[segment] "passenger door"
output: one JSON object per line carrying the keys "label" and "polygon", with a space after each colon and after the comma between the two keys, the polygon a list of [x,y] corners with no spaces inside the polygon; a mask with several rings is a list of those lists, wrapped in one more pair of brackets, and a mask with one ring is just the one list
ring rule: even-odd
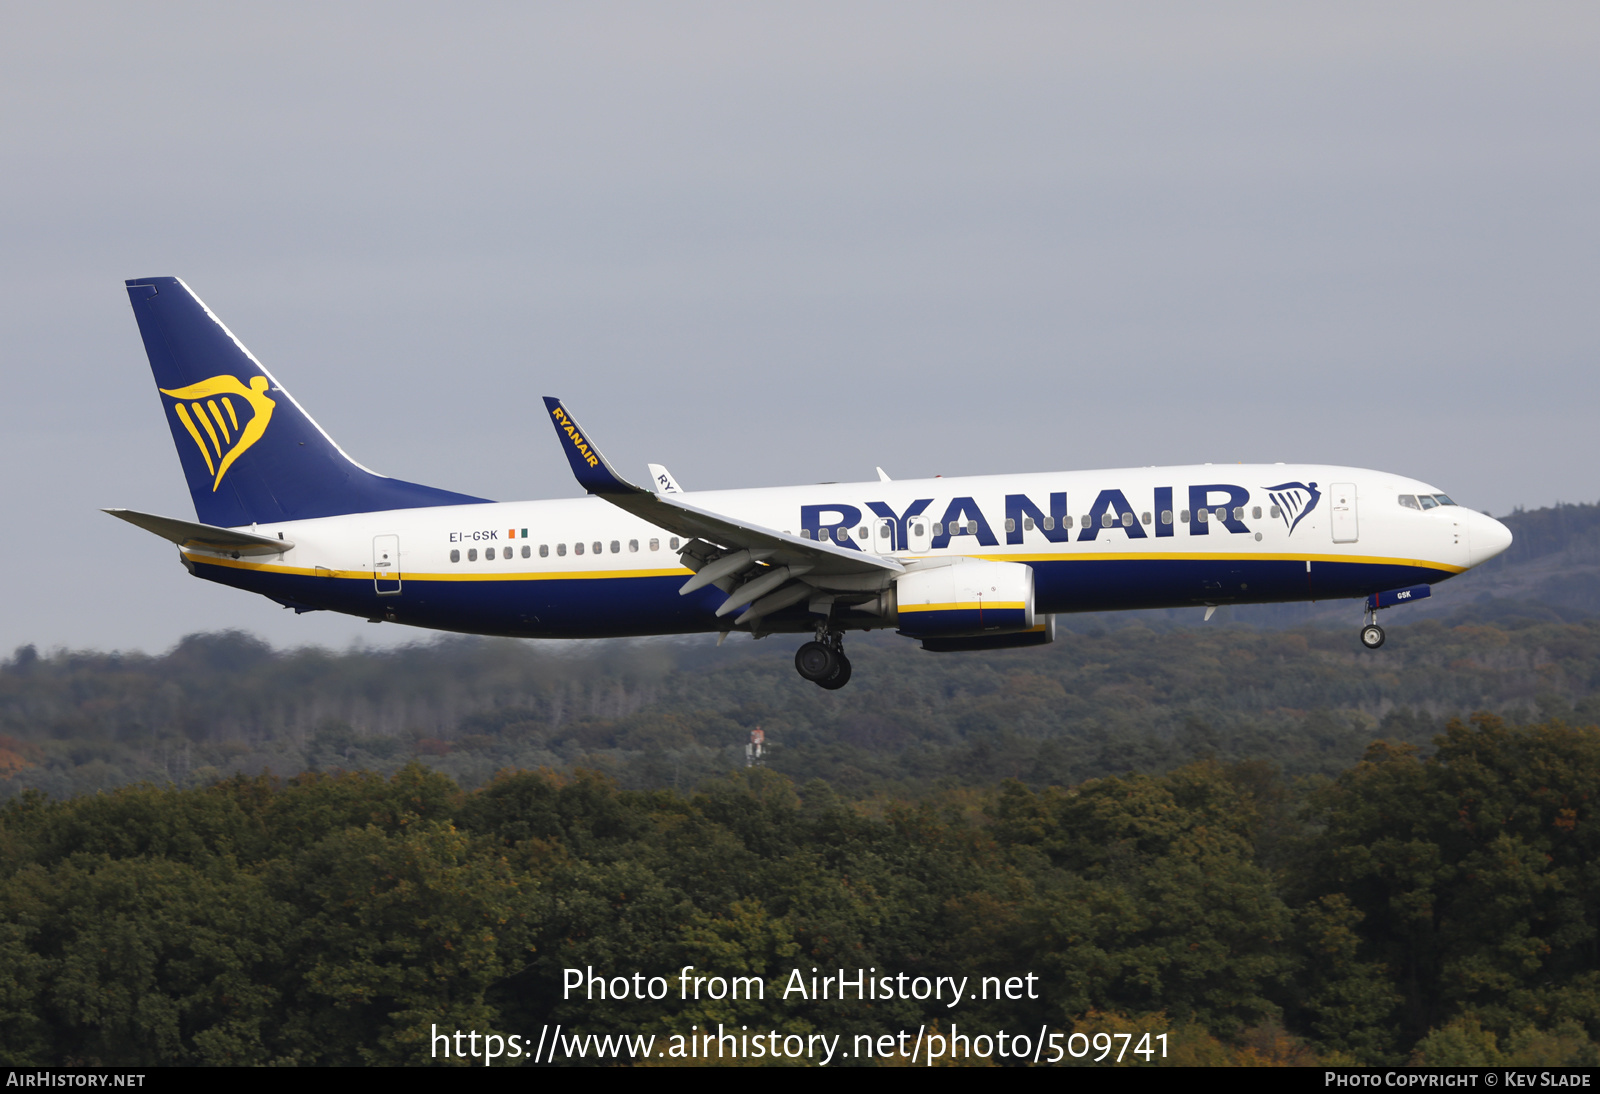
{"label": "passenger door", "polygon": [[380,596],[391,596],[401,594],[401,577],[398,535],[380,535],[373,538],[373,568],[376,594]]}
{"label": "passenger door", "polygon": [[1333,483],[1330,487],[1332,539],[1334,543],[1354,543],[1358,541],[1357,493],[1355,483]]}

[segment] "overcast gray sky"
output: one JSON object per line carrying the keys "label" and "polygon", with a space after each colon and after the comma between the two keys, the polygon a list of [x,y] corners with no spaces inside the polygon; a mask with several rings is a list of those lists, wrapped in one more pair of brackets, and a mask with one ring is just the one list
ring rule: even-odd
{"label": "overcast gray sky", "polygon": [[383,473],[504,500],[576,494],[537,397],[560,394],[625,473],[663,461],[689,489],[905,476],[1223,461],[1326,461],[1413,474],[1489,511],[1600,498],[1595,442],[1600,338],[1600,8],[1593,4],[941,4],[11,5],[0,45],[0,277],[5,595],[0,654],[18,644],[159,650],[192,630],[242,626],[281,644],[407,641],[420,633],[317,613],[297,618],[267,601],[188,578],[168,544],[98,513],[104,505],[194,516],[121,281],[150,274],[182,276],[353,456]]}

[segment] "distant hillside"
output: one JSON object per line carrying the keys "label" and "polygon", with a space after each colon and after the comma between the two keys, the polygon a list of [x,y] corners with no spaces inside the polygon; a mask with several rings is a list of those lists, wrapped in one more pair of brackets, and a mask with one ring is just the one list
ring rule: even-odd
{"label": "distant hillside", "polygon": [[452,638],[386,651],[275,650],[240,633],[192,635],[162,657],[63,652],[40,656],[26,647],[0,666],[0,799],[31,787],[62,797],[145,780],[196,786],[229,774],[345,769],[392,772],[415,759],[476,787],[503,768],[603,768],[628,787],[687,789],[741,767],[752,728],[764,728],[774,769],[801,782],[819,776],[847,795],[920,793],[939,786],[984,786],[1009,776],[1042,787],[1131,771],[1160,772],[1200,757],[1269,761],[1291,775],[1333,774],[1355,762],[1377,736],[1427,746],[1451,716],[1486,710],[1520,721],[1600,722],[1600,622],[1455,623],[1415,616],[1394,620],[1385,649],[1365,651],[1351,628],[1278,629],[1123,620],[1117,627],[1061,632],[1055,644],[1035,650],[933,655],[900,638],[878,634],[852,639],[855,678],[844,692],[821,692],[793,672],[791,641],[735,639],[719,649],[711,639],[570,644]]}
{"label": "distant hillside", "polygon": [[1512,547],[1504,554],[1450,583],[1462,590],[1471,590],[1475,601],[1502,600],[1546,607],[1564,619],[1585,618],[1600,614],[1600,504],[1566,504],[1530,511],[1519,509],[1502,519],[1516,536]]}

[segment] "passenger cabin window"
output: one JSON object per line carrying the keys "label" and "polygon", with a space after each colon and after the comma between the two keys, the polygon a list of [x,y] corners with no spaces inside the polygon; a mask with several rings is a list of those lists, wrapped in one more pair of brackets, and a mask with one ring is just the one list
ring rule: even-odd
{"label": "passenger cabin window", "polygon": [[1260,519],[1262,515],[1262,511],[1260,506],[1254,506],[1252,509],[1252,519]]}
{"label": "passenger cabin window", "polygon": [[857,532],[857,538],[861,540],[866,540],[868,535],[868,529],[865,527],[860,527]]}
{"label": "passenger cabin window", "polygon": [[1170,510],[1163,510],[1161,513],[1161,523],[1164,525],[1171,525],[1173,522],[1173,512]]}
{"label": "passenger cabin window", "polygon": [[1196,516],[1199,523],[1206,523],[1209,521],[1210,511],[1206,509],[1201,509],[1196,512]]}
{"label": "passenger cabin window", "polygon": [[1282,514],[1281,506],[1275,504],[1270,507],[1270,517],[1274,519],[1281,518]]}
{"label": "passenger cabin window", "polygon": [[485,560],[494,560],[496,556],[495,548],[490,547],[485,550]]}
{"label": "passenger cabin window", "polygon": [[1005,530],[1008,532],[1014,532],[1016,523],[1014,518],[1007,518],[1005,521]]}
{"label": "passenger cabin window", "polygon": [[545,558],[549,557],[549,544],[541,544],[539,550],[539,555],[541,558]]}
{"label": "passenger cabin window", "polygon": [[477,560],[478,553],[476,548],[468,549],[468,561],[471,562]]}
{"label": "passenger cabin window", "polygon": [[528,545],[523,545],[521,549],[521,554],[523,558],[531,558],[531,547]]}
{"label": "passenger cabin window", "polygon": [[558,557],[564,557],[567,553],[567,545],[563,542],[562,544],[558,544],[556,550]]}
{"label": "passenger cabin window", "polygon": [[[1043,521],[1043,527],[1045,531],[1052,531],[1055,527],[1055,520],[1054,516],[1046,516]],[[1065,526],[1071,527],[1070,523]],[[1069,521],[1071,518],[1064,518]]]}
{"label": "passenger cabin window", "polygon": [[1113,526],[1114,520],[1114,515],[1109,512],[1102,515],[1102,527],[1109,528]]}
{"label": "passenger cabin window", "polygon": [[574,555],[584,555],[585,546],[581,541],[574,544]]}
{"label": "passenger cabin window", "polygon": [[658,538],[651,538],[648,545],[650,551],[654,552],[659,550],[660,542]]}
{"label": "passenger cabin window", "polygon": [[639,541],[636,539],[630,539],[628,546],[629,553],[637,553],[639,550]]}
{"label": "passenger cabin window", "polygon": [[669,542],[670,549],[674,551],[678,551],[680,546],[680,539],[677,537],[672,537]]}
{"label": "passenger cabin window", "polygon": [[459,563],[460,559],[460,553],[459,549],[452,549],[450,552],[450,561],[453,563]]}
{"label": "passenger cabin window", "polygon": [[593,554],[602,554],[603,545],[600,541],[594,541],[592,545]]}
{"label": "passenger cabin window", "polygon": [[1236,521],[1240,521],[1244,519],[1244,507],[1240,506],[1233,509],[1233,516]]}
{"label": "passenger cabin window", "polygon": [[1146,511],[1141,514],[1141,523],[1144,525],[1150,525],[1152,522],[1152,516],[1150,512]]}
{"label": "passenger cabin window", "polygon": [[1179,521],[1182,523],[1188,523],[1190,520],[1190,511],[1184,510],[1179,513]]}
{"label": "passenger cabin window", "polygon": [[611,541],[610,546],[610,550],[612,554],[621,553],[621,546],[620,541]]}
{"label": "passenger cabin window", "polygon": [[800,537],[804,539],[811,539],[811,534],[810,529],[805,529],[803,528],[800,533]]}
{"label": "passenger cabin window", "polygon": [[1404,507],[1420,511],[1421,507],[1415,495],[1399,495],[1398,500],[1399,504]]}
{"label": "passenger cabin window", "polygon": [[942,523],[936,520],[932,525],[932,535],[937,536],[943,534],[944,529]]}
{"label": "passenger cabin window", "polygon": [[[1062,527],[1065,529],[1072,529],[1074,526],[1074,518],[1070,515],[1065,515],[1062,519]],[[1046,528],[1050,527],[1047,523]]]}

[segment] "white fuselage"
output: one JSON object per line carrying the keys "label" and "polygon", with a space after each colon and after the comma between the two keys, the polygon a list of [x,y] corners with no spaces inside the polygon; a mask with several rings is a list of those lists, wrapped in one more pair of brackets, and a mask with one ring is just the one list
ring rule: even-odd
{"label": "white fuselage", "polygon": [[[1505,550],[1511,535],[1498,521],[1454,504],[1435,504],[1438,491],[1418,481],[1382,472],[1342,467],[1275,464],[1170,467],[832,484],[677,494],[685,502],[765,528],[913,562],[959,556],[1032,566],[1039,613],[1357,597],[1387,589],[1444,580]],[[614,636],[730,629],[713,611],[723,595],[713,588],[682,598],[677,590],[691,573],[679,560],[676,537],[596,497],[561,500],[436,506],[258,525],[245,529],[294,543],[280,558],[234,558],[221,551],[184,550],[185,560],[198,575],[263,593],[297,608],[334,610],[449,630],[550,637]],[[804,604],[767,629],[808,630]],[[865,614],[847,626],[884,626]]]}

